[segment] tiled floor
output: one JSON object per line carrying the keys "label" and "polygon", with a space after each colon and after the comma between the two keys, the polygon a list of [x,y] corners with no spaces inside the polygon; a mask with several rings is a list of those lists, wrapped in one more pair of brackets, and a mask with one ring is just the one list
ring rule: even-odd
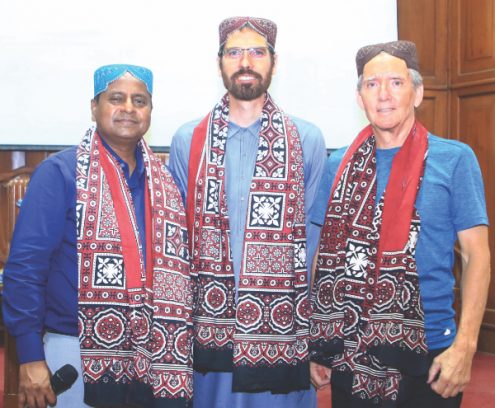
{"label": "tiled floor", "polygon": [[[495,407],[495,387],[494,383],[495,371],[495,355],[483,353],[476,353],[473,363],[472,378],[463,396],[462,408],[491,408]],[[326,390],[318,393],[318,408],[331,408],[330,397],[330,391],[328,387]]]}
{"label": "tiled floor", "polygon": [[[464,394],[462,408],[493,408],[495,405],[495,387],[493,382],[495,375],[495,355],[480,353],[476,353],[473,364],[472,379]],[[3,408],[3,392],[4,390],[3,377],[4,357],[3,348],[0,348],[0,408]],[[323,392],[319,392],[318,399],[318,408],[330,408],[330,396],[329,389]]]}

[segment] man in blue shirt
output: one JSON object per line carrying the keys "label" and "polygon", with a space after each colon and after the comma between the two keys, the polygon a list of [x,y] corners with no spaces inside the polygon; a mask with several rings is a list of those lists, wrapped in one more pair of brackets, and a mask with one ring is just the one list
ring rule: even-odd
{"label": "man in blue shirt", "polygon": [[[144,67],[120,64],[100,67],[94,74],[94,98],[91,102],[92,117],[97,126],[86,133],[80,145],[51,156],[36,169],[29,184],[16,225],[4,279],[4,318],[7,329],[15,337],[20,365],[19,407],[38,408],[56,404],[63,407],[99,406],[185,407],[192,397],[192,293],[190,285],[185,213],[180,195],[171,175],[149,148],[143,138],[150,125],[152,106],[152,72]],[[67,363],[72,364],[80,375],[70,390],[56,397],[50,385],[50,373]]]}
{"label": "man in blue shirt", "polygon": [[[358,136],[350,147],[336,151],[329,159],[311,215],[312,221],[322,227],[314,287],[314,307],[311,325],[312,380],[318,388],[332,381],[332,407],[459,407],[463,390],[469,380],[472,360],[485,307],[490,276],[486,209],[481,173],[473,151],[465,144],[431,135],[415,118],[415,110],[423,99],[423,88],[414,43],[395,40],[390,43],[370,45],[359,49],[356,59],[359,78],[357,96],[358,103],[365,111],[370,123]],[[463,264],[461,288],[462,306],[459,327],[455,326],[453,304],[454,277],[452,273],[455,240],[459,243]]]}
{"label": "man in blue shirt", "polygon": [[249,17],[237,17],[224,20],[220,25],[219,66],[227,93],[204,120],[187,123],[178,130],[172,141],[169,165],[187,202],[186,210],[191,243],[192,259],[191,274],[196,281],[194,368],[194,407],[220,408],[265,407],[277,408],[314,407],[316,403],[315,392],[309,388],[309,370],[307,357],[308,325],[307,319],[308,307],[306,259],[311,259],[317,240],[316,229],[306,231],[306,211],[311,207],[326,156],[324,142],[320,131],[312,124],[287,115],[278,108],[267,91],[276,68],[275,40],[277,27],[271,20]]}

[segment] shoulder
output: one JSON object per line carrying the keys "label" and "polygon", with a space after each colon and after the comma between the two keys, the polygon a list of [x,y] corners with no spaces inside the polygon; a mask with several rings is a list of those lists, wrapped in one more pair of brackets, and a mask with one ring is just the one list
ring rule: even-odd
{"label": "shoulder", "polygon": [[43,202],[50,202],[52,210],[54,207],[54,200],[58,204],[66,203],[70,206],[75,195],[76,187],[76,157],[77,147],[72,147],[51,155],[39,164],[31,176],[26,194],[23,203],[23,207],[25,202],[36,202],[37,205]]}
{"label": "shoulder", "polygon": [[53,154],[48,157],[40,163],[36,169],[34,174],[42,173],[50,173],[59,172],[64,175],[70,176],[71,175],[75,176],[76,160],[77,150],[77,146],[73,146]]}
{"label": "shoulder", "polygon": [[196,119],[189,122],[185,123],[178,128],[173,137],[171,142],[170,153],[170,163],[176,159],[176,156],[184,156],[184,160],[188,157],[193,136],[194,130],[199,123],[200,123],[201,119]]}
{"label": "shoulder", "polygon": [[439,173],[452,174],[461,171],[468,171],[479,168],[478,161],[474,152],[470,146],[457,140],[447,139],[430,134],[428,135],[428,156],[426,162],[427,168],[436,169]]}
{"label": "shoulder", "polygon": [[328,158],[328,165],[332,167],[336,167],[339,165],[343,158],[347,150],[348,146],[344,147],[342,147],[335,150],[331,152]]}
{"label": "shoulder", "polygon": [[324,137],[320,129],[312,123],[302,119],[292,116],[288,116],[297,129],[299,134],[306,164],[320,162],[322,167],[326,157],[326,149]]}
{"label": "shoulder", "polygon": [[300,135],[302,137],[314,139],[314,140],[323,139],[321,129],[311,122],[305,120],[292,115],[287,115],[297,128]]}
{"label": "shoulder", "polygon": [[431,153],[437,155],[446,155],[445,158],[459,158],[465,156],[470,156],[474,155],[472,148],[468,145],[458,140],[448,139],[431,134],[428,134],[428,146],[429,154]]}
{"label": "shoulder", "polygon": [[331,152],[326,162],[324,170],[324,175],[322,179],[322,183],[325,183],[325,188],[330,188],[340,164],[347,149],[347,147],[343,147],[335,150]]}
{"label": "shoulder", "polygon": [[172,141],[191,141],[194,130],[199,123],[200,123],[201,119],[196,119],[185,123],[178,128],[174,134]]}
{"label": "shoulder", "polygon": [[55,153],[51,155],[46,159],[45,158],[44,162],[63,163],[71,164],[75,162],[77,153],[78,146],[72,146],[70,147]]}

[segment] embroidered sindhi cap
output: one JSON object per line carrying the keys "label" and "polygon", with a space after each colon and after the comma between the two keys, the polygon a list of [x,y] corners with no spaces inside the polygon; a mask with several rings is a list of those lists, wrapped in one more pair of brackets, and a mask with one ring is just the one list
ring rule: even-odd
{"label": "embroidered sindhi cap", "polygon": [[224,46],[230,34],[245,27],[247,27],[257,32],[265,38],[270,48],[274,51],[277,32],[277,25],[272,21],[264,18],[248,17],[231,17],[222,21],[219,26],[219,34],[220,50]]}
{"label": "embroidered sindhi cap", "polygon": [[384,52],[405,61],[407,67],[419,71],[419,66],[415,43],[408,41],[394,41],[392,42],[375,44],[362,47],[358,51],[356,57],[356,64],[358,76],[362,75],[364,67],[368,62],[380,53]]}
{"label": "embroidered sindhi cap", "polygon": [[144,67],[125,64],[114,64],[103,66],[97,69],[94,74],[94,97],[107,90],[109,84],[116,80],[128,72],[136,78],[142,81],[146,86],[148,91],[152,96],[153,86],[153,76],[152,71]]}

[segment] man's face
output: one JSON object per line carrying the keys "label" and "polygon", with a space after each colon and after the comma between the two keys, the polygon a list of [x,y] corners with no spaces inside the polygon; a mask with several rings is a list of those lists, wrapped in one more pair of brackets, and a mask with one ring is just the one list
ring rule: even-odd
{"label": "man's face", "polygon": [[405,61],[385,53],[381,53],[364,65],[362,87],[357,96],[359,105],[365,110],[367,118],[375,129],[389,132],[400,131],[403,127],[412,126],[414,119],[414,109],[421,103],[423,95],[423,89],[422,85],[415,89]]}
{"label": "man's face", "polygon": [[[272,76],[275,69],[275,57],[270,54],[268,50],[268,46],[265,38],[256,32],[248,28],[244,28],[231,34],[228,39],[224,47],[224,55],[219,58],[219,66],[225,87],[231,96],[238,100],[249,101],[259,98],[266,92],[270,85]],[[241,51],[240,57],[233,58],[229,55],[228,51],[234,48],[258,48],[260,51],[264,49],[264,55],[252,55],[247,51]]]}
{"label": "man's face", "polygon": [[99,94],[99,100],[91,100],[91,106],[92,118],[96,123],[98,132],[112,146],[117,146],[126,145],[130,143],[137,143],[146,132],[150,125],[152,105],[151,101],[151,97],[147,90],[146,86],[142,81],[137,79],[130,74],[127,73],[109,85],[106,91]]}

